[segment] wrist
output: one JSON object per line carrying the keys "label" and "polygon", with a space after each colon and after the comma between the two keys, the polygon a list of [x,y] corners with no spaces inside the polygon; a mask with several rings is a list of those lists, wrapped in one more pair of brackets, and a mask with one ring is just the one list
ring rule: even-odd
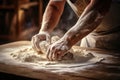
{"label": "wrist", "polygon": [[69,46],[71,46],[71,47],[76,44],[76,37],[74,36],[75,34],[76,33],[72,31],[68,31],[63,37],[65,41],[67,41]]}
{"label": "wrist", "polygon": [[45,39],[43,40],[45,40],[50,43],[51,43],[50,37],[51,39],[51,37],[49,33],[44,31],[41,31],[37,34],[39,35],[43,36],[41,37]]}
{"label": "wrist", "polygon": [[47,31],[40,30],[38,34],[42,34],[40,33],[49,35],[51,34]]}
{"label": "wrist", "polygon": [[69,37],[65,35],[60,39],[63,39],[61,40],[65,42],[65,46],[66,44],[70,49],[73,45],[69,39]]}

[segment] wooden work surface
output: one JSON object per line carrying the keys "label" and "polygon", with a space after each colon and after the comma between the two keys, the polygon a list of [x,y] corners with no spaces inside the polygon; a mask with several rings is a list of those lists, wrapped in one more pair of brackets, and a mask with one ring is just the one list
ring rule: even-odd
{"label": "wooden work surface", "polygon": [[[22,76],[38,79],[43,80],[120,80],[120,53],[115,52],[105,51],[97,49],[88,49],[88,51],[92,51],[93,53],[97,54],[102,57],[104,57],[105,60],[102,61],[97,63],[86,65],[77,66],[69,67],[57,68],[59,67],[48,68],[50,67],[44,67],[38,68],[38,65],[30,63],[22,64],[21,62],[20,64],[16,62],[17,63],[12,63],[15,61],[10,58],[8,58],[6,54],[7,54],[14,51],[14,50],[19,49],[23,46],[30,46],[30,42],[28,41],[18,41],[20,42],[15,42],[7,44],[1,45],[0,46],[0,72],[8,73],[17,75]],[[76,46],[73,47],[76,49],[81,49],[80,47]],[[66,72],[65,70],[63,71],[60,69],[66,69]]]}

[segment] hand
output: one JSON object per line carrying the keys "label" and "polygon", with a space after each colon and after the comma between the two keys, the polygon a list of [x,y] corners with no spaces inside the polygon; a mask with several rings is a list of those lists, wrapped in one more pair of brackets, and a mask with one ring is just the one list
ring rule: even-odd
{"label": "hand", "polygon": [[55,60],[61,60],[61,59],[71,47],[69,45],[68,47],[68,42],[66,40],[62,39],[59,40],[51,45],[49,47],[47,51],[47,56],[48,60],[52,61]]}
{"label": "hand", "polygon": [[50,43],[50,35],[46,32],[41,32],[39,33],[34,36],[33,36],[31,41],[33,49],[38,52],[41,52],[41,49],[39,44],[43,41],[48,41],[46,42]]}

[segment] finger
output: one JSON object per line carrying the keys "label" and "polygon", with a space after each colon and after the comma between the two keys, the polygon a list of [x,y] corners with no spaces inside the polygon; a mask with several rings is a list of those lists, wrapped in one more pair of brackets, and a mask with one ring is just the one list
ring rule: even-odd
{"label": "finger", "polygon": [[47,58],[51,61],[55,60],[54,59],[55,49],[54,49],[50,46],[47,52]]}
{"label": "finger", "polygon": [[49,35],[47,36],[46,37],[46,41],[50,44],[51,44],[51,40]]}
{"label": "finger", "polygon": [[35,43],[34,45],[35,41],[35,37],[33,36],[31,41],[32,45],[32,47],[35,51],[36,50]]}
{"label": "finger", "polygon": [[46,40],[46,39],[45,35],[41,34],[42,35],[38,36],[39,40],[42,41]]}
{"label": "finger", "polygon": [[50,48],[48,48],[46,57],[47,57],[48,60],[50,60],[49,56],[50,52]]}
{"label": "finger", "polygon": [[34,47],[33,43],[34,41],[33,42],[33,38],[32,36],[31,43],[32,47]]}
{"label": "finger", "polygon": [[55,60],[58,60],[59,52],[57,53],[55,53],[54,56]]}
{"label": "finger", "polygon": [[54,50],[50,49],[49,56],[48,56],[50,61],[53,61],[53,56]]}
{"label": "finger", "polygon": [[38,50],[36,51],[40,51],[40,49],[41,49],[39,45],[40,41],[40,40],[37,36],[37,38],[35,38],[34,44],[36,49]]}
{"label": "finger", "polygon": [[40,40],[36,37],[34,37],[33,40],[33,47],[34,47],[36,51],[40,51],[40,45],[39,47]]}
{"label": "finger", "polygon": [[57,55],[57,60],[61,60],[62,56],[61,57],[62,53],[60,50],[59,53]]}
{"label": "finger", "polygon": [[56,49],[55,49],[51,51],[51,53],[50,57],[51,61],[53,61],[57,59],[56,54]]}
{"label": "finger", "polygon": [[61,60],[63,56],[68,52],[64,51],[61,50],[58,56],[58,60]]}

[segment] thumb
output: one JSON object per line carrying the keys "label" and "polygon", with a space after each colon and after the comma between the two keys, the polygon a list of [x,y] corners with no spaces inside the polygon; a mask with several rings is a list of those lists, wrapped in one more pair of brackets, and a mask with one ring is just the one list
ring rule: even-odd
{"label": "thumb", "polygon": [[51,38],[49,34],[46,34],[46,41],[49,43],[47,44],[51,44]]}

